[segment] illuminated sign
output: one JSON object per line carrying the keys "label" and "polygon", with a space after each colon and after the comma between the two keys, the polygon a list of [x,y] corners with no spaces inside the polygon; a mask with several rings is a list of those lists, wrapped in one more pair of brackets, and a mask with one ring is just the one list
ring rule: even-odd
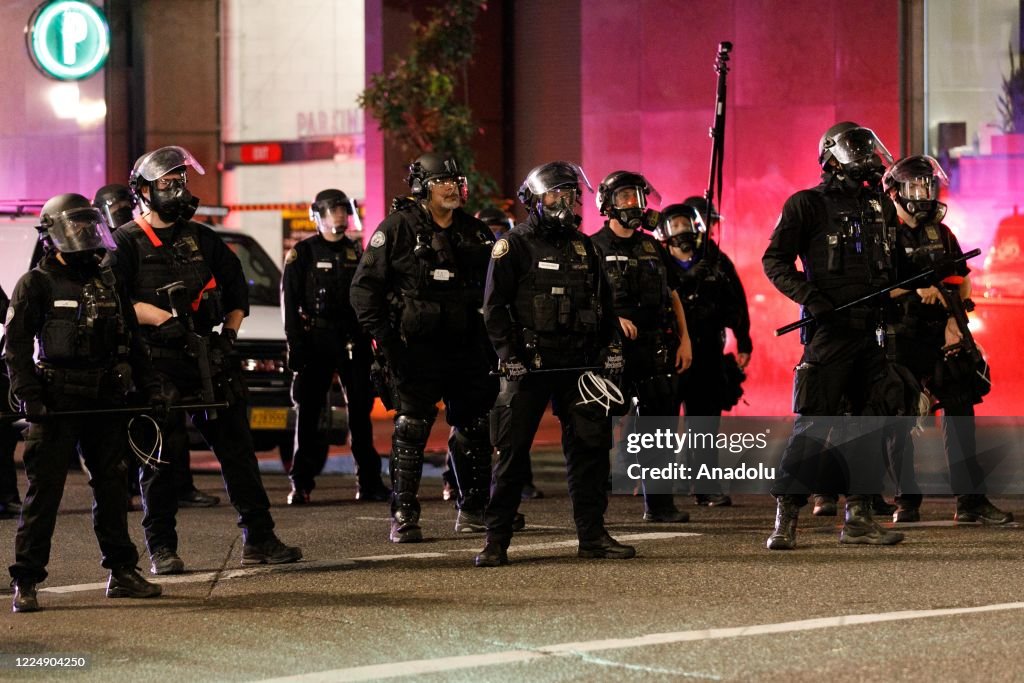
{"label": "illuminated sign", "polygon": [[59,80],[79,80],[89,77],[103,66],[108,54],[110,43],[109,27],[103,12],[91,3],[78,0],[60,0],[41,4],[33,13],[26,28],[27,48],[34,64],[47,76]]}

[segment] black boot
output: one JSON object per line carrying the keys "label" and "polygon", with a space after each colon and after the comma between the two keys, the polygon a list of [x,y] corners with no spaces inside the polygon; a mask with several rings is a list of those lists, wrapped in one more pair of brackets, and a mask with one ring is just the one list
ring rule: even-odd
{"label": "black boot", "polygon": [[767,542],[767,549],[772,550],[790,550],[795,548],[797,524],[800,510],[800,505],[785,496],[777,496],[777,510],[774,530]]}
{"label": "black boot", "polygon": [[455,531],[458,533],[482,533],[486,531],[486,526],[483,510],[474,510],[460,509],[457,514],[455,525]]}
{"label": "black boot", "polygon": [[420,505],[417,495],[423,467],[423,450],[429,431],[430,425],[428,421],[403,415],[398,417],[392,443],[391,468],[392,485],[391,520],[389,537],[392,543],[418,542],[423,540],[422,531],[419,525]]}
{"label": "black boot", "polygon": [[838,496],[834,495],[815,495],[812,513],[815,516],[836,516],[838,509]]}
{"label": "black boot", "polygon": [[111,569],[106,590],[107,598],[148,598],[160,596],[163,590],[160,585],[147,581],[138,571],[136,567],[128,565]]}
{"label": "black boot", "polygon": [[497,541],[488,540],[483,549],[475,558],[474,563],[476,567],[494,567],[508,565],[508,560],[506,547]]}
{"label": "black boot", "polygon": [[1002,511],[991,503],[985,495],[976,494],[974,495],[961,495],[957,497],[957,506],[955,521],[959,523],[979,523],[989,525],[1003,525],[1012,522],[1014,518],[1012,513]]}
{"label": "black boot", "polygon": [[845,523],[840,538],[840,543],[849,544],[894,545],[904,540],[904,535],[899,532],[883,529],[873,520],[871,496],[863,496],[851,500],[848,496],[846,506]]}
{"label": "black boot", "polygon": [[266,564],[280,564],[297,562],[302,559],[302,552],[300,548],[285,545],[273,532],[268,538],[256,543],[250,543],[248,539],[244,542],[241,563],[243,565]]}
{"label": "black boot", "polygon": [[635,547],[619,543],[606,532],[596,539],[579,543],[578,557],[583,558],[616,559],[630,559],[636,555]]}
{"label": "black boot", "polygon": [[887,502],[881,494],[874,494],[871,498],[872,511],[874,516],[887,517],[894,514],[897,510],[897,505],[892,504]]}
{"label": "black boot", "polygon": [[15,580],[11,583],[14,589],[14,595],[12,605],[12,611],[18,613],[39,611],[39,606],[37,598],[37,590],[35,582],[23,580]]}

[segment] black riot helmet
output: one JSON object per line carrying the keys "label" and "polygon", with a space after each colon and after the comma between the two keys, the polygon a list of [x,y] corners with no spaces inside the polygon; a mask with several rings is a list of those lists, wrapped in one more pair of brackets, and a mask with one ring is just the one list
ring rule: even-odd
{"label": "black riot helmet", "polygon": [[655,209],[660,205],[661,197],[657,191],[641,173],[620,170],[609,174],[600,184],[597,191],[596,204],[601,214],[616,220],[625,228],[635,230],[644,227],[655,228],[660,220]]}
{"label": "black riot helmet", "polygon": [[945,215],[946,205],[938,200],[940,187],[948,185],[949,179],[936,159],[927,155],[915,155],[900,160],[887,170],[882,179],[882,186],[884,190],[894,196],[896,203],[912,218],[915,225],[939,222]]}
{"label": "black riot helmet", "polygon": [[133,220],[133,211],[138,201],[128,186],[121,184],[109,184],[100,188],[96,193],[92,202],[93,206],[102,212],[109,228],[113,230]]}
{"label": "black riot helmet", "polygon": [[[317,194],[310,206],[309,213],[310,220],[315,223],[320,233],[329,232],[333,234],[343,234],[348,227],[353,227],[357,230],[361,230],[361,223],[359,218],[355,201],[349,198],[343,191],[336,189],[325,189]],[[347,216],[351,217],[354,226],[348,226],[348,218],[344,224],[329,224],[324,220],[330,211],[341,207]]]}
{"label": "black riot helmet", "polygon": [[697,210],[705,226],[710,230],[723,218],[712,201],[708,207],[708,201],[702,196],[689,196],[682,203]]}
{"label": "black riot helmet", "polygon": [[[661,221],[654,233],[655,238],[662,242],[666,248],[676,247],[685,255],[685,260],[691,262],[699,259],[703,252],[707,236],[707,229],[698,209],[685,203],[667,205],[661,213]],[[702,203],[706,200],[699,198]]]}
{"label": "black riot helmet", "polygon": [[468,199],[468,185],[466,177],[460,169],[457,161],[453,158],[447,158],[435,153],[424,153],[409,165],[409,175],[406,180],[409,185],[411,194],[419,200],[427,200],[430,196],[430,184],[437,182],[455,182],[458,186],[460,198],[463,203]]}
{"label": "black riot helmet", "polygon": [[476,217],[488,226],[496,238],[498,238],[513,227],[513,220],[502,210],[493,206],[482,209],[477,213]]}
{"label": "black riot helmet", "polygon": [[564,161],[555,161],[538,166],[530,171],[518,191],[518,197],[531,213],[536,215],[540,228],[556,231],[577,229],[582,220],[575,212],[575,207],[579,200],[582,182],[591,193],[593,189],[583,170],[576,164]]}
{"label": "black riot helmet", "polygon": [[844,176],[856,182],[878,183],[886,167],[892,164],[894,159],[872,130],[851,121],[845,121],[833,125],[822,136],[818,144],[819,164],[826,173]]}
{"label": "black riot helmet", "polygon": [[[162,220],[171,223],[179,219],[187,220],[191,219],[199,205],[199,199],[193,196],[187,189],[187,167],[192,167],[201,175],[205,174],[204,168],[185,148],[178,146],[166,146],[148,153],[138,159],[129,177],[129,185],[138,198],[159,215]],[[164,175],[181,172],[181,178],[165,179]],[[149,189],[148,199],[142,192],[143,187]]]}
{"label": "black riot helmet", "polygon": [[101,212],[92,205],[86,197],[78,194],[69,193],[55,196],[44,204],[40,213],[40,223],[37,227],[40,233],[40,238],[50,248],[60,252],[65,262],[70,266],[95,266],[107,252],[116,248],[105,219]]}

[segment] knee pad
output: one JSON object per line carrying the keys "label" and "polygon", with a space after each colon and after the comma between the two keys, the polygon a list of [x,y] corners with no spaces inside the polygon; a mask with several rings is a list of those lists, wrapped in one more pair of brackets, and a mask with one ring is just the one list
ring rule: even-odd
{"label": "knee pad", "polygon": [[394,439],[409,444],[425,445],[429,436],[431,425],[431,421],[421,418],[417,418],[406,415],[401,415],[396,418],[395,423]]}

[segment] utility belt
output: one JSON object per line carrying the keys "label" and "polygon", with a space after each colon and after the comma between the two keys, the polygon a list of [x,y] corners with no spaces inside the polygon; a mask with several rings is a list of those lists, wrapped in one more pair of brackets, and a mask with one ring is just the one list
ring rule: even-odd
{"label": "utility belt", "polygon": [[596,362],[597,353],[587,352],[596,348],[594,335],[586,333],[574,336],[560,335],[550,335],[536,332],[525,328],[522,333],[525,355],[524,362],[533,369],[584,366]]}
{"label": "utility belt", "polygon": [[41,362],[37,367],[37,372],[49,392],[55,396],[72,396],[84,398],[116,400],[125,396],[132,388],[131,368],[125,363],[119,363],[110,367],[73,369],[74,368],[60,368]]}

